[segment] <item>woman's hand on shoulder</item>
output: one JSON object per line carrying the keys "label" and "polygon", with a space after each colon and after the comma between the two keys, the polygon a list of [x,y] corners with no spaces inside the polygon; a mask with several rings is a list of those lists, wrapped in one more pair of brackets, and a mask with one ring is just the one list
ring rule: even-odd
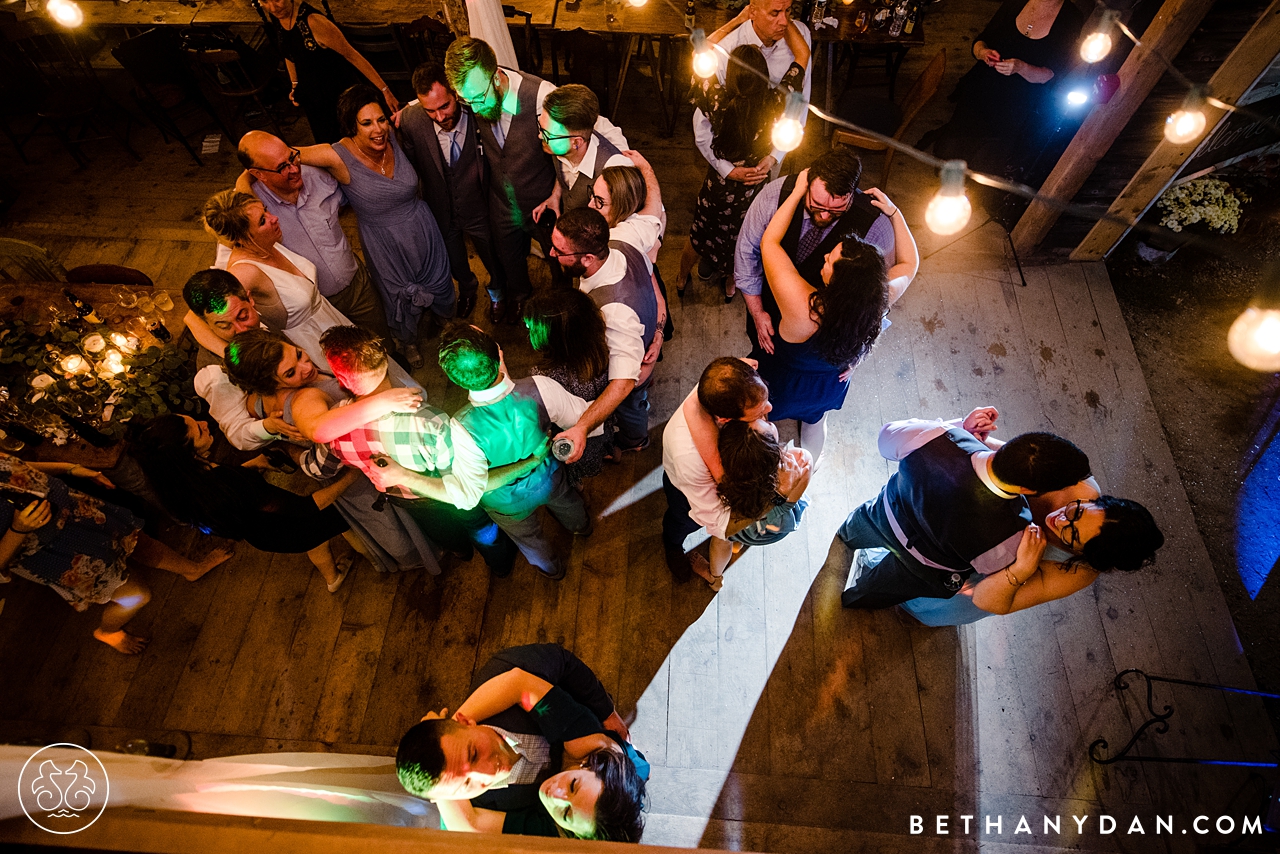
{"label": "woman's hand on shoulder", "polygon": [[[1025,529],[1018,548],[1016,562],[1019,566],[1036,567],[1047,546],[1047,542],[1042,527],[1032,522]],[[1024,582],[1028,579],[1020,577],[1019,582]]]}
{"label": "woman's hand on shoulder", "polygon": [[377,401],[383,414],[398,413],[416,413],[423,405],[423,393],[420,388],[406,387],[403,388],[391,388],[374,395],[372,399]]}
{"label": "woman's hand on shoulder", "polygon": [[892,202],[883,191],[877,188],[870,188],[864,192],[871,198],[871,204],[891,219],[900,212],[897,205]]}

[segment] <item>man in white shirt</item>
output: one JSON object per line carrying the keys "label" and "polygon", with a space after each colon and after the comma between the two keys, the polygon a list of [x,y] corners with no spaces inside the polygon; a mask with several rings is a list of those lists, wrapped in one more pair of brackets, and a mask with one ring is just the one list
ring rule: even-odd
{"label": "man in white shirt", "polygon": [[[797,58],[785,42],[784,35],[792,21],[790,17],[791,0],[751,0],[745,11],[748,19],[719,42],[719,47],[724,51],[715,51],[719,64],[716,74],[722,84],[726,81],[728,54],[741,45],[755,45],[762,51],[768,68],[770,85],[777,86],[788,69]],[[694,125],[695,143],[702,154],[723,178],[735,168],[733,163],[716,158],[712,150],[712,127],[710,119],[699,109],[694,109]],[[806,103],[810,100],[812,71],[812,61],[805,65],[802,94]],[[805,42],[811,44],[811,35],[804,23],[794,22]],[[774,150],[771,154],[775,167],[782,162],[786,152]],[[800,123],[806,123],[807,110]]]}
{"label": "man in white shirt", "polygon": [[679,582],[691,577],[689,558],[683,547],[689,534],[704,527],[711,536],[725,539],[731,519],[731,510],[720,498],[715,477],[694,442],[689,419],[712,419],[716,424],[734,420],[754,421],[766,416],[771,408],[768,398],[768,388],[756,372],[752,361],[729,357],[713,360],[704,371],[697,386],[671,416],[663,435],[663,487],[667,502],[662,528],[663,545],[669,569]]}
{"label": "man in white shirt", "polygon": [[[576,83],[558,87],[546,97],[539,120],[543,150],[557,158],[557,183],[552,195],[545,203],[559,214],[571,209],[588,206],[591,201],[595,179],[608,166],[634,166],[632,160],[594,128],[599,118],[599,104],[597,96],[587,87]],[[534,209],[535,219],[544,206]]]}

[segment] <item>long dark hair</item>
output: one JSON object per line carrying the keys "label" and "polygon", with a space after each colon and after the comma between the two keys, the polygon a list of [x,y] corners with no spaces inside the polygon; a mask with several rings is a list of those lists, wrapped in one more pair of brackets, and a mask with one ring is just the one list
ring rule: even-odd
{"label": "long dark hair", "polygon": [[728,421],[721,429],[718,438],[718,447],[725,475],[717,486],[717,491],[722,501],[738,515],[745,518],[758,519],[768,512],[777,489],[778,473],[782,452],[782,445],[775,436],[754,429],[751,424],[740,420]]}
{"label": "long dark hair", "polygon": [[232,530],[234,526],[233,518],[244,499],[228,484],[212,476],[211,469],[196,453],[194,445],[188,435],[186,421],[177,414],[166,414],[135,425],[130,434],[129,451],[139,464],[166,510],[179,521],[231,539],[237,539]]}
{"label": "long dark hair", "polygon": [[603,784],[595,808],[595,832],[590,838],[597,840],[638,843],[644,828],[643,811],[646,797],[645,782],[639,775],[631,759],[620,749],[602,749],[589,754],[583,762],[583,767],[597,775]]}
{"label": "long dark hair", "polygon": [[840,367],[856,364],[869,353],[880,332],[883,318],[889,307],[884,263],[878,249],[855,237],[842,241],[842,258],[834,262],[831,277],[825,288],[814,292],[810,297],[810,309],[820,326],[810,340],[819,356],[830,365]]}
{"label": "long dark hair", "polygon": [[529,331],[531,345],[542,357],[544,367],[563,367],[581,383],[588,383],[607,371],[609,357],[603,315],[591,298],[576,289],[558,289],[537,294],[525,304],[524,321]]}
{"label": "long dark hair", "polygon": [[778,100],[768,84],[768,67],[760,49],[753,45],[740,45],[731,52],[726,75],[725,90],[721,107],[713,112],[710,118],[713,135],[712,150],[719,158],[733,162],[752,158],[762,131],[770,126],[778,110]]}
{"label": "long dark hair", "polygon": [[1135,571],[1154,561],[1156,551],[1164,545],[1164,537],[1150,512],[1143,505],[1131,500],[1101,494],[1091,503],[1104,511],[1104,521],[1099,533],[1083,544],[1079,558],[1097,571],[1106,572],[1114,570],[1128,572]]}

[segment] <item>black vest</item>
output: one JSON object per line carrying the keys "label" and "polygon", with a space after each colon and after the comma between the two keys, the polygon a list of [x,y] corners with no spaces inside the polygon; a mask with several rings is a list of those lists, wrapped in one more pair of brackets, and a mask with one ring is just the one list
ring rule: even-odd
{"label": "black vest", "polygon": [[588,207],[590,202],[595,181],[611,157],[621,154],[620,150],[599,132],[593,131],[592,135],[597,143],[596,155],[592,163],[581,163],[582,168],[572,188],[567,187],[561,170],[557,164],[556,177],[563,190],[561,204],[562,211]]}
{"label": "black vest", "polygon": [[[1020,496],[1008,499],[996,495],[985,485],[974,470],[970,455],[988,448],[961,428],[953,427],[903,458],[872,511],[872,519],[884,530],[892,530],[884,506],[886,500],[894,520],[905,537],[905,545],[927,561],[960,571],[975,568],[989,572],[1001,567],[972,566],[975,559],[1022,531],[1032,521],[1027,501]],[[1009,562],[1017,555],[1015,542]]]}
{"label": "black vest", "polygon": [[532,210],[550,196],[556,180],[552,159],[542,148],[537,114],[539,88],[544,80],[526,72],[516,72],[523,76],[517,95],[517,113],[513,116],[503,146],[499,146],[493,130],[493,124],[477,116],[485,156],[490,166],[490,205],[495,227],[504,231],[513,227],[525,230],[533,229]]}
{"label": "black vest", "polygon": [[644,327],[643,350],[652,342],[657,328],[657,304],[647,260],[639,251],[629,244],[619,241],[610,241],[609,246],[612,252],[620,252],[626,260],[626,270],[619,282],[594,288],[588,295],[601,310],[608,304],[620,303],[629,307],[634,311]]}

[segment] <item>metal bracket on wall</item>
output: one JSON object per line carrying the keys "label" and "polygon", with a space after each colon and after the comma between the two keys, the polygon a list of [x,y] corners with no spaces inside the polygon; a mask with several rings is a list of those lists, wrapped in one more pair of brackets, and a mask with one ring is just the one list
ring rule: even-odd
{"label": "metal bracket on wall", "polygon": [[1148,729],[1155,727],[1155,732],[1161,734],[1168,732],[1169,726],[1168,722],[1174,713],[1174,707],[1166,704],[1162,713],[1154,709],[1153,683],[1160,682],[1209,689],[1270,699],[1280,699],[1280,694],[1206,683],[1149,675],[1139,669],[1127,669],[1116,676],[1113,683],[1117,691],[1125,690],[1130,686],[1126,678],[1134,673],[1146,680],[1146,706],[1151,717],[1140,726],[1129,741],[1115,755],[1103,758],[1102,753],[1108,746],[1107,740],[1101,736],[1091,744],[1088,751],[1090,759],[1097,764],[1106,765],[1121,761],[1271,768],[1280,767],[1280,762],[1261,762],[1172,757],[1133,756],[1127,755]]}

